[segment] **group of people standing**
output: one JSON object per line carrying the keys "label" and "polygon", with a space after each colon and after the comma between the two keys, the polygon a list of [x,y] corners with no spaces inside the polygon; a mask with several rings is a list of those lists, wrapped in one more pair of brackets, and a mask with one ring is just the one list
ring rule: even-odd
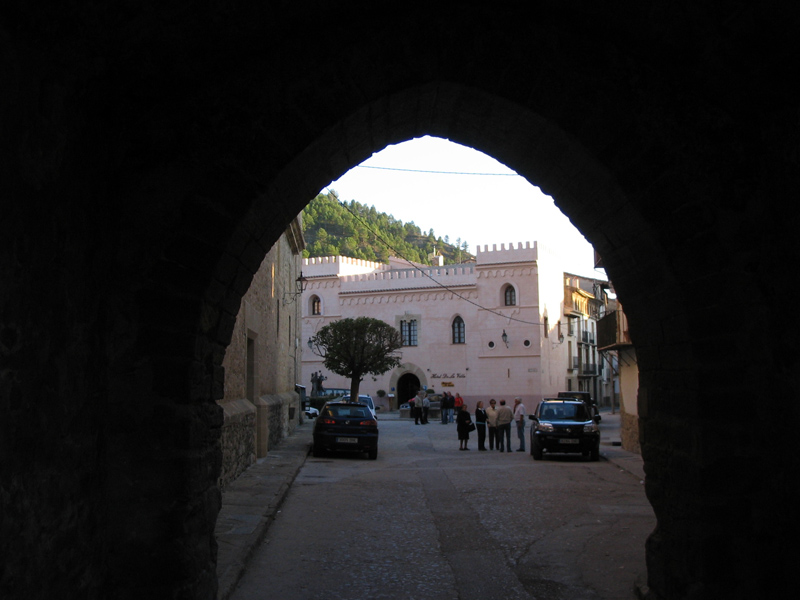
{"label": "group of people standing", "polygon": [[430,408],[430,402],[427,393],[423,390],[419,390],[414,398],[410,398],[409,402],[411,413],[415,420],[415,424],[428,424],[428,416]]}
{"label": "group of people standing", "polygon": [[[444,392],[442,396],[440,405],[441,409],[441,424],[453,423],[455,420],[455,416],[461,409],[465,402],[458,392],[455,396],[448,392]],[[423,390],[419,390],[415,396],[409,400],[409,404],[411,413],[415,420],[415,424],[429,424],[428,417],[430,409],[430,401],[427,393]]]}
{"label": "group of people standing", "polygon": [[469,433],[474,430],[478,433],[478,451],[486,451],[486,436],[488,428],[489,444],[488,450],[494,450],[511,452],[511,423],[515,422],[519,441],[517,452],[525,452],[525,407],[518,396],[514,401],[514,408],[507,406],[505,400],[501,399],[498,407],[495,399],[489,400],[489,407],[485,408],[483,401],[479,401],[476,406],[474,428],[467,406],[463,403],[456,417],[458,436],[460,444],[459,450],[468,450]]}
{"label": "group of people standing", "polygon": [[[511,424],[515,422],[519,444],[517,452],[525,452],[525,407],[519,397],[514,399],[514,407],[507,406],[505,400],[501,399],[498,407],[495,399],[489,400],[489,407],[484,407],[484,401],[478,401],[475,412],[475,423],[465,402],[458,392],[454,396],[448,392],[444,392],[441,402],[441,423],[446,424],[456,422],[460,446],[459,450],[468,450],[469,435],[472,430],[477,432],[479,451],[486,451],[486,439],[488,430],[489,450],[494,450],[511,452]],[[416,424],[429,424],[428,418],[430,403],[427,393],[423,390],[419,390],[415,397],[408,401]]]}
{"label": "group of people standing", "polygon": [[448,392],[447,391],[443,393],[441,401],[441,423],[444,424],[453,423],[455,420],[455,414],[459,412],[464,403],[463,399],[457,391],[455,396]]}

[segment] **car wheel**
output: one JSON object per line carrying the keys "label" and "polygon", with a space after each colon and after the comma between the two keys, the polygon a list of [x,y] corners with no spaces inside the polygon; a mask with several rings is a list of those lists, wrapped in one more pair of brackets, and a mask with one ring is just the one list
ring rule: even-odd
{"label": "car wheel", "polygon": [[543,456],[543,451],[541,445],[537,443],[532,443],[531,452],[534,460],[542,460]]}
{"label": "car wheel", "polygon": [[317,444],[313,445],[312,453],[313,457],[318,458],[323,456],[324,452],[323,448]]}
{"label": "car wheel", "polygon": [[599,461],[599,445],[594,447],[591,451],[590,456],[590,460],[593,461]]}
{"label": "car wheel", "polygon": [[370,460],[373,460],[377,459],[378,451],[377,447],[374,448],[369,450],[369,451],[368,455]]}

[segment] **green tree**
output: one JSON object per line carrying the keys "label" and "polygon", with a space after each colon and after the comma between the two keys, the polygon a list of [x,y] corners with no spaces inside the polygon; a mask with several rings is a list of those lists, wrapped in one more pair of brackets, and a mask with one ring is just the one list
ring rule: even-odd
{"label": "green tree", "polygon": [[311,340],[314,352],[324,359],[324,365],[329,371],[351,379],[350,398],[358,398],[360,383],[366,374],[380,375],[400,364],[400,359],[396,353],[402,346],[401,336],[398,330],[381,320],[367,317],[341,319],[323,326]]}
{"label": "green tree", "polygon": [[378,212],[373,205],[369,207],[352,200],[341,202],[335,191],[316,196],[304,209],[303,224],[306,246],[302,256],[311,257],[343,255],[361,259],[387,261],[389,255],[397,254],[415,262],[427,262],[426,258],[435,243],[443,256],[446,264],[460,262],[464,253],[460,238],[455,246],[449,244],[447,235],[444,242],[437,238],[432,228],[424,234],[414,222],[405,223],[385,213]]}

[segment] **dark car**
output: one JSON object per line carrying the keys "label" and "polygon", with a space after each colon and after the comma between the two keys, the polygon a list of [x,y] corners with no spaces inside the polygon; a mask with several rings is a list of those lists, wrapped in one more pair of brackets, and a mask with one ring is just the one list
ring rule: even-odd
{"label": "dark car", "polygon": [[313,433],[313,455],[317,457],[321,456],[327,451],[367,452],[370,459],[376,459],[378,451],[378,424],[369,407],[364,404],[339,401],[332,401],[325,404],[315,422]]}
{"label": "dark car", "polygon": [[600,416],[593,416],[591,407],[581,400],[564,398],[546,398],[539,404],[534,413],[529,418],[534,421],[530,436],[531,454],[535,460],[541,460],[544,452],[551,453],[580,453],[594,461],[599,460],[600,433],[598,424]]}

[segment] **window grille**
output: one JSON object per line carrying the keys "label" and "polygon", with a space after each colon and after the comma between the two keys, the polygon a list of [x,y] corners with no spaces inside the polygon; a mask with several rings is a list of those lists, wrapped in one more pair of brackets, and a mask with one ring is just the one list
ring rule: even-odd
{"label": "window grille", "polygon": [[516,306],[516,292],[514,286],[508,285],[505,290],[504,296],[505,302],[505,306]]}
{"label": "window grille", "polygon": [[417,320],[404,320],[400,322],[400,326],[402,342],[403,346],[418,346],[417,331]]}
{"label": "window grille", "polygon": [[452,344],[465,344],[465,324],[463,320],[459,315],[453,320],[452,329]]}

